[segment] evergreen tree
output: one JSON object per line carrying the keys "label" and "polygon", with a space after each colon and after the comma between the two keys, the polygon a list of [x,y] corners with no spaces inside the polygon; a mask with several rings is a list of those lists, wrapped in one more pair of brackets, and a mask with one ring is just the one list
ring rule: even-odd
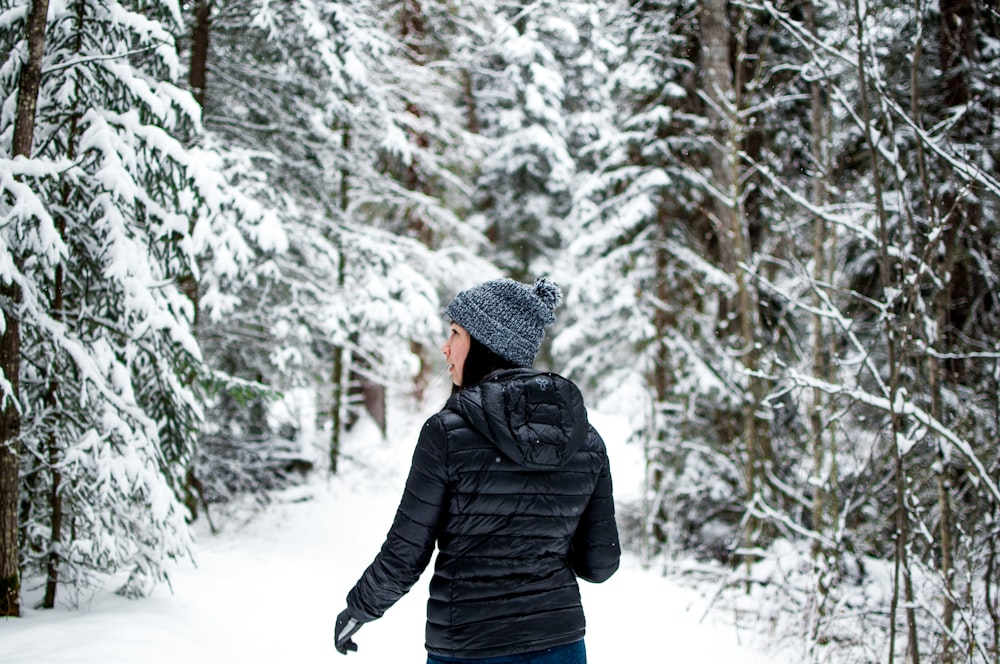
{"label": "evergreen tree", "polygon": [[496,262],[509,275],[522,281],[532,279],[535,271],[544,272],[561,240],[561,225],[570,207],[570,185],[576,168],[568,144],[570,131],[566,117],[565,63],[559,61],[576,37],[575,27],[561,16],[561,6],[547,2],[501,3],[496,9],[489,38],[477,55],[471,74],[471,96],[475,99],[478,127],[487,145],[476,183],[475,214],[470,221],[485,233],[497,251]]}
{"label": "evergreen tree", "polygon": [[[402,385],[421,371],[422,348],[437,338],[437,289],[466,250],[455,251],[453,236],[467,246],[475,236],[463,230],[454,209],[461,209],[464,188],[458,173],[469,170],[458,158],[466,151],[451,149],[460,140],[461,125],[446,97],[454,92],[438,72],[407,50],[380,17],[393,15],[375,3],[294,2],[281,5],[248,1],[219,7],[213,17],[204,94],[207,129],[226,158],[229,181],[284,220],[289,250],[253,259],[248,272],[218,291],[213,303],[225,306],[200,322],[198,333],[214,366],[239,379],[232,384],[252,398],[250,409],[224,390],[212,400],[218,426],[207,432],[203,471],[217,496],[233,492],[226,483],[269,482],[281,469],[263,460],[270,455],[280,465],[295,445],[278,435],[281,428],[290,433],[304,424],[293,420],[276,427],[254,392],[311,386],[321,391],[320,405],[329,418],[331,434],[330,467],[335,471],[341,433],[356,416],[358,386]],[[260,459],[258,476],[239,478],[239,454],[257,454]],[[427,242],[448,247],[449,255],[440,259],[428,251]]]}
{"label": "evergreen tree", "polygon": [[718,254],[718,238],[705,209],[711,199],[694,175],[707,166],[708,148],[698,134],[705,122],[698,90],[698,34],[693,5],[681,3],[642,3],[611,16],[607,29],[623,46],[609,63],[608,99],[603,121],[594,123],[596,137],[586,150],[595,167],[574,186],[573,231],[577,239],[570,246],[576,272],[567,307],[573,319],[557,341],[557,350],[571,359],[569,368],[606,394],[623,388],[640,394],[632,419],[637,444],[646,445],[649,474],[643,528],[645,542],[674,551],[693,549],[725,557],[739,519],[740,475],[727,450],[738,433],[736,416],[740,402],[734,357],[727,355],[715,336],[724,317],[717,295],[734,292],[734,278],[711,259]]}
{"label": "evergreen tree", "polygon": [[[176,285],[178,276],[192,267],[199,232],[192,233],[189,221],[230,209],[235,216],[247,213],[203,164],[203,157],[182,143],[197,127],[197,111],[190,97],[174,85],[179,68],[172,32],[180,21],[171,4],[144,4],[141,11],[129,5],[83,0],[58,7],[49,17],[43,69],[61,74],[43,78],[39,94],[35,134],[30,159],[5,163],[3,200],[6,279],[21,286],[19,312],[22,354],[20,408],[24,412],[21,509],[22,557],[29,572],[45,570],[48,580],[45,605],[53,605],[57,583],[83,589],[107,572],[131,571],[122,593],[143,594],[165,576],[165,561],[188,553],[190,539],[178,495],[202,414],[189,377],[203,375],[202,356],[189,330],[193,310]],[[3,43],[12,44],[0,70],[5,89],[16,93],[24,26],[24,5],[7,10]],[[0,119],[0,135],[10,141],[13,118],[6,114]]]}

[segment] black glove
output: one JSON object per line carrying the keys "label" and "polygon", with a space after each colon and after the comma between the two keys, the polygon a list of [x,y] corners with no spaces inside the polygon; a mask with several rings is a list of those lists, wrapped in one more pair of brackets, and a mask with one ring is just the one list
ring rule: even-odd
{"label": "black glove", "polygon": [[357,651],[358,647],[351,638],[354,633],[358,631],[363,623],[354,618],[350,615],[348,610],[345,610],[339,614],[336,620],[335,631],[335,647],[338,652],[345,655],[350,651]]}

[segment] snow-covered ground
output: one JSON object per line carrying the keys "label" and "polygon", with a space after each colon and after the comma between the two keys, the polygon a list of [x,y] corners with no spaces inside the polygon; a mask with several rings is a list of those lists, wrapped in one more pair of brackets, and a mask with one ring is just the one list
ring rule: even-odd
{"label": "snow-covered ground", "polygon": [[[377,551],[394,514],[414,438],[404,441],[416,427],[410,422],[386,442],[366,431],[350,439],[341,476],[288,491],[241,528],[230,526],[216,537],[199,531],[196,564],[179,564],[171,575],[171,589],[163,585],[148,599],[128,600],[107,591],[86,599],[78,609],[26,610],[20,619],[0,619],[0,661],[4,664],[197,664],[317,663],[343,660],[333,647],[333,624],[347,593]],[[640,568],[633,556],[624,558],[622,569],[604,585],[581,584],[588,619],[587,656],[592,664],[627,662],[698,662],[702,664],[790,664],[792,659],[762,652],[767,638],[739,631],[722,617],[704,613],[712,588],[697,591]],[[364,626],[355,638],[360,650],[342,661],[392,664],[424,662],[423,627],[429,573],[381,620]],[[623,496],[639,487],[642,469],[637,455],[615,435],[624,424],[606,416],[593,418],[608,442],[616,487]],[[24,604],[36,602],[36,592],[28,591]]]}

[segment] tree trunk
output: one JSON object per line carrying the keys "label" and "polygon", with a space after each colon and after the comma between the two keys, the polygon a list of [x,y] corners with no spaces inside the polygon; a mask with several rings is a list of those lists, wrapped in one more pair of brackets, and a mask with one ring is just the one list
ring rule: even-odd
{"label": "tree trunk", "polygon": [[[207,87],[207,70],[212,4],[211,0],[195,0],[194,11],[194,25],[192,31],[192,41],[189,74],[189,83],[193,96],[204,111]],[[187,271],[179,277],[179,284],[182,291],[192,303],[194,311],[192,325],[197,325],[199,311],[200,285],[192,273]],[[193,232],[197,219],[193,216],[189,221],[189,232]]]}
{"label": "tree trunk", "polygon": [[[713,181],[719,193],[714,206],[721,243],[724,248],[726,267],[736,281],[736,301],[741,346],[738,350],[747,380],[747,391],[742,404],[742,434],[747,456],[746,487],[748,499],[753,501],[763,493],[773,458],[769,436],[758,414],[765,397],[765,384],[759,376],[760,352],[757,342],[758,330],[758,306],[756,292],[748,280],[751,251],[741,180],[742,169],[740,155],[746,133],[743,119],[740,115],[744,68],[741,64],[733,68],[732,40],[735,35],[737,61],[746,53],[745,30],[741,20],[734,33],[728,17],[727,0],[706,0],[701,7],[702,64],[704,68],[706,94],[710,107],[710,116],[714,114],[716,144],[712,157]],[[766,536],[758,519],[751,517],[748,522],[748,542],[759,543]],[[741,18],[746,16],[741,8]]]}
{"label": "tree trunk", "polygon": [[[341,346],[335,346],[333,350],[333,365],[331,374],[332,396],[331,411],[331,437],[329,454],[330,474],[336,474],[338,470],[344,423],[347,394],[345,375],[347,371],[346,365],[350,350]],[[349,181],[350,171],[345,168],[340,172],[340,209],[346,211],[349,204]],[[346,278],[346,256],[338,240],[334,239],[338,248],[338,259],[337,289],[343,290]],[[349,153],[351,145],[351,127],[343,127],[342,143],[345,153]]]}
{"label": "tree trunk", "polygon": [[[14,283],[0,285],[0,301],[3,305],[5,326],[0,342],[0,362],[10,391],[4,395],[0,417],[0,616],[20,616],[20,570],[18,554],[18,523],[20,428],[19,392],[20,348],[19,306],[21,302],[20,288]],[[28,57],[20,73],[12,151],[13,156],[31,157],[41,76],[48,5],[48,0],[34,0],[27,21]]]}
{"label": "tree trunk", "polygon": [[473,75],[467,67],[462,73],[463,94],[466,105],[466,127],[469,132],[473,134],[479,134],[481,128],[478,113],[477,101],[473,87]]}
{"label": "tree trunk", "polygon": [[189,75],[189,83],[192,93],[200,106],[204,109],[207,83],[207,67],[211,22],[212,0],[195,0],[194,9],[194,24],[192,34],[191,57]]}
{"label": "tree trunk", "polygon": [[[48,434],[48,465],[51,475],[50,499],[51,519],[50,551],[48,555],[46,588],[43,603],[43,608],[54,608],[59,576],[60,548],[64,518],[62,495],[62,476],[59,469],[62,458],[57,436],[54,430]],[[64,320],[64,266],[60,264],[55,268],[52,298],[50,304],[51,315],[54,321]],[[45,400],[50,411],[57,412],[59,405],[58,394],[60,373],[57,356],[50,368]],[[73,113],[70,123],[67,152],[67,158],[72,162],[76,157],[76,145],[80,113]],[[78,55],[82,49],[85,8],[84,1],[77,3],[75,51]],[[72,189],[68,183],[62,187],[61,203],[63,210],[67,208]],[[57,227],[62,240],[66,239],[66,220],[63,215],[57,218]]]}
{"label": "tree trunk", "polygon": [[[813,459],[812,530],[819,535],[827,534],[835,523],[835,498],[832,488],[836,481],[835,449],[831,441],[833,423],[825,421],[824,414],[830,411],[825,391],[814,388],[809,419]],[[825,303],[820,291],[831,281],[827,261],[829,227],[823,215],[817,215],[814,222],[813,249],[813,291],[812,302],[815,313],[812,319],[811,343],[812,347],[812,370],[815,378],[832,384],[828,327],[824,316],[820,315]],[[823,85],[819,79],[814,79],[810,86],[811,145],[813,164],[811,202],[816,209],[822,209],[827,203],[827,179],[829,171],[826,124],[827,106]],[[833,578],[836,552],[829,550],[819,538],[813,540],[812,550],[818,595],[816,623],[812,637],[817,643],[823,644],[827,641],[820,631],[825,621],[829,594]],[[803,6],[808,29],[814,37],[818,37],[814,4],[808,0]]]}
{"label": "tree trunk", "polygon": [[[892,319],[884,322],[886,338],[888,382],[886,395],[889,405],[891,452],[893,456],[895,481],[895,530],[894,577],[890,610],[889,664],[893,664],[895,657],[896,621],[899,605],[900,584],[903,586],[908,643],[907,650],[911,664],[919,664],[919,651],[912,583],[908,558],[909,534],[908,492],[905,459],[900,446],[902,435],[902,416],[896,409],[899,393],[901,345],[903,341]],[[882,161],[873,132],[873,123],[869,95],[868,59],[866,50],[868,43],[860,0],[854,0],[853,8],[858,49],[857,60],[863,129],[867,148],[872,163],[872,180],[876,219],[879,230],[879,271],[880,283],[887,298],[895,291],[897,284],[892,265],[889,225],[884,202],[884,187],[881,172]]]}
{"label": "tree trunk", "polygon": [[[409,60],[418,66],[423,66],[428,57],[427,22],[419,0],[403,0],[399,18],[399,38],[405,49]],[[425,150],[430,144],[428,134],[411,129],[408,133],[408,140],[420,149],[412,151],[409,162],[402,165],[401,171],[397,178],[407,190],[427,195],[431,194],[432,186],[421,173],[419,159],[420,151]],[[421,243],[428,247],[432,247],[435,239],[433,230],[421,213],[420,206],[410,205],[406,211],[406,220],[408,228]],[[406,107],[407,113],[418,120],[425,115],[425,110],[415,101],[409,101]],[[419,121],[413,123],[413,127],[419,126]]]}
{"label": "tree trunk", "polygon": [[[998,591],[998,580],[1000,580],[1000,564],[998,564],[998,549],[997,545],[1000,540],[1000,507],[994,502],[990,508],[992,530],[985,538],[988,544],[987,568],[984,573],[985,601],[991,621],[992,645],[992,652],[994,664],[1000,664],[1000,597]],[[992,388],[993,400],[993,420],[994,430],[1000,430],[1000,361],[994,360]],[[993,481],[1000,484],[1000,464],[994,464]]]}
{"label": "tree trunk", "polygon": [[[942,594],[942,626],[943,630],[941,664],[950,664],[956,659],[955,643],[952,637],[955,610],[954,587],[951,493],[950,472],[945,448],[946,442],[936,435],[932,435],[937,450],[936,482],[939,517],[938,529],[940,558],[940,572],[944,586]],[[966,219],[960,204],[948,207],[955,212],[939,222],[945,229],[938,241],[939,245],[929,247],[927,254],[938,257],[935,271],[943,285],[933,297],[933,310],[936,332],[928,341],[929,345],[938,351],[945,352],[949,351],[951,335],[950,324],[953,281],[949,278],[955,265],[957,247]],[[931,416],[939,422],[944,422],[943,386],[946,381],[945,368],[935,354],[927,354],[928,388],[931,399]]]}
{"label": "tree trunk", "polygon": [[970,96],[967,81],[967,66],[970,60],[973,46],[973,30],[976,23],[975,16],[975,5],[973,0],[938,0],[941,20],[940,59],[941,69],[944,75],[943,105],[947,108],[962,106],[969,102]]}
{"label": "tree trunk", "polygon": [[[43,603],[44,608],[54,608],[59,575],[60,549],[63,519],[62,486],[62,477],[59,469],[62,458],[56,431],[52,431],[47,436],[48,456],[48,468],[51,474],[50,501],[51,516],[50,521],[50,550],[47,558],[47,572],[46,587]],[[56,267],[53,288],[53,295],[50,308],[53,319],[60,322],[63,318],[64,284],[64,269],[61,264]],[[58,356],[52,359],[45,398],[45,402],[49,410],[55,414],[59,406],[58,394],[59,386]],[[77,119],[75,116],[71,122],[70,147],[68,156],[71,161],[74,157],[73,135],[75,136]],[[65,238],[65,218],[60,217],[57,222],[60,235]],[[63,205],[64,209],[69,195],[68,185],[63,191]]]}
{"label": "tree trunk", "polygon": [[[971,98],[967,71],[972,55],[976,22],[973,0],[939,0],[941,30],[939,46],[940,67],[943,74],[943,101],[946,108],[966,105]],[[934,297],[937,337],[929,340],[940,352],[949,350],[953,281],[950,277],[954,268],[961,236],[970,216],[970,203],[948,193],[939,203],[946,217],[940,221],[946,231],[941,235],[942,249],[932,248],[933,254],[939,257],[936,271],[943,284]],[[944,586],[942,596],[942,663],[949,664],[958,656],[952,636],[955,615],[951,494],[949,469],[945,463],[944,442],[935,437],[938,447],[939,464],[936,475],[939,515],[940,570]],[[943,421],[942,388],[944,369],[938,359],[932,355],[928,359],[932,416],[939,421]],[[956,140],[961,141],[967,138],[959,125]],[[924,186],[928,200],[934,196],[925,180]],[[917,155],[922,156],[922,144]]]}
{"label": "tree trunk", "polygon": [[[188,82],[193,96],[201,108],[204,122],[204,107],[206,96],[208,51],[211,26],[211,18],[212,4],[211,0],[195,0]],[[195,453],[187,462],[183,490],[183,500],[190,513],[192,521],[199,517],[199,505],[204,508],[204,512],[212,533],[217,532],[211,518],[208,504],[204,494],[204,486],[197,474],[195,466]],[[197,335],[200,307],[200,285],[193,272],[186,269],[178,276],[178,286],[192,304],[192,330]],[[189,221],[189,232],[193,232],[198,219],[193,215]],[[187,377],[187,383],[192,384],[196,378],[193,373]]]}
{"label": "tree trunk", "polygon": [[[939,525],[938,529],[940,553],[940,571],[944,586],[942,596],[942,625],[944,629],[941,659],[942,664],[951,664],[954,660],[954,649],[955,645],[953,636],[955,604],[953,599],[954,591],[953,569],[952,514],[950,496],[951,488],[948,474],[949,470],[944,451],[944,442],[936,435],[938,455],[938,468],[936,473],[939,513]],[[937,421],[942,421],[942,392],[941,388],[940,365],[936,358],[930,357],[929,370],[931,383],[930,388],[932,400],[932,415]]]}
{"label": "tree trunk", "polygon": [[33,0],[26,28],[28,44],[28,58],[20,73],[12,151],[14,156],[30,157],[32,151],[36,112],[41,79],[42,60],[44,51],[45,31],[48,8],[48,0]]}
{"label": "tree trunk", "polygon": [[[988,550],[986,569],[984,573],[984,582],[985,602],[992,624],[992,651],[994,662],[1000,662],[1000,600],[997,596],[997,587],[995,583],[998,569],[998,553],[997,548],[998,534],[996,525],[994,525],[993,535],[986,538]],[[992,508],[993,525],[998,523],[998,511],[995,504]]]}
{"label": "tree trunk", "polygon": [[19,305],[20,296],[18,288],[4,285],[0,290],[0,297],[4,302],[5,329],[0,342],[0,361],[11,392],[5,395],[3,411],[0,417],[0,490],[0,616],[20,616],[20,577],[18,523],[18,500],[20,491],[19,472],[19,451],[20,418],[17,405],[20,344],[17,320],[7,312],[7,307],[14,308]]}
{"label": "tree trunk", "polygon": [[344,357],[345,349],[337,345],[334,350],[331,378],[332,388],[331,392],[332,400],[330,412],[331,418],[331,437],[329,459],[331,474],[337,474],[342,442],[343,428],[343,416],[345,395],[344,374]]}
{"label": "tree trunk", "polygon": [[656,239],[654,247],[657,279],[656,292],[657,303],[653,320],[654,332],[655,359],[649,379],[652,389],[653,409],[650,420],[655,423],[649,439],[652,443],[652,449],[647,450],[646,458],[649,495],[654,496],[647,506],[645,539],[647,544],[646,562],[650,561],[656,552],[669,551],[674,545],[669,534],[677,530],[671,522],[669,511],[669,496],[671,487],[664,485],[670,481],[667,472],[668,465],[675,463],[676,454],[666,446],[671,444],[662,425],[663,408],[672,398],[674,380],[671,355],[665,340],[671,335],[675,322],[663,304],[670,301],[676,284],[668,282],[666,278],[669,256],[666,246],[670,216],[662,204],[658,213]]}

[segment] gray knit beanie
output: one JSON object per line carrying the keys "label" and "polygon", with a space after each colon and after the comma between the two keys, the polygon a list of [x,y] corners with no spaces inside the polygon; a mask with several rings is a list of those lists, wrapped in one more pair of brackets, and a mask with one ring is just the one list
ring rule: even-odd
{"label": "gray knit beanie", "polygon": [[540,278],[531,286],[509,279],[492,280],[481,284],[458,294],[448,306],[445,313],[454,321],[467,330],[471,336],[495,353],[518,366],[527,367],[532,365],[544,336],[544,328],[555,321],[553,310],[561,303],[562,297],[559,285],[545,278]]}

